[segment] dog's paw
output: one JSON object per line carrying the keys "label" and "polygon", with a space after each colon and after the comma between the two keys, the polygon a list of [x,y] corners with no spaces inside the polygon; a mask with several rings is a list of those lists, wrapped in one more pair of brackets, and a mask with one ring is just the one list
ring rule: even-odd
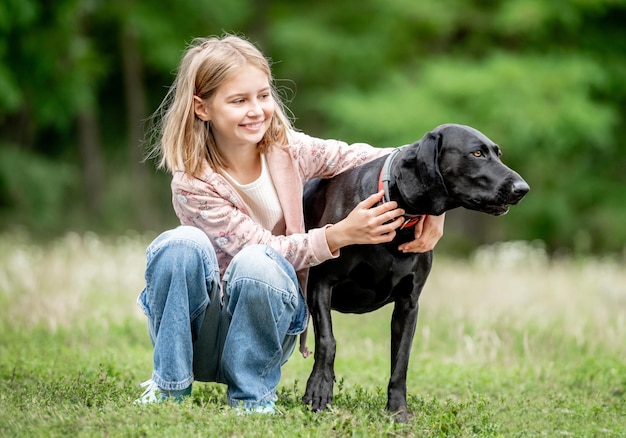
{"label": "dog's paw", "polygon": [[333,381],[320,381],[313,379],[309,379],[305,394],[301,400],[306,404],[311,405],[312,411],[317,412],[325,410],[328,405],[332,403],[333,395]]}
{"label": "dog's paw", "polygon": [[401,405],[392,406],[388,404],[387,409],[391,415],[394,420],[399,423],[406,423],[411,420],[414,416],[413,412],[409,411],[405,403]]}
{"label": "dog's paw", "polygon": [[410,411],[409,411],[405,408],[402,409],[394,412],[392,412],[394,418],[396,422],[401,423],[406,423],[411,420],[414,416],[414,414]]}
{"label": "dog's paw", "polygon": [[330,395],[326,394],[321,394],[314,392],[310,393],[306,392],[302,399],[304,403],[310,405],[313,412],[320,412],[327,409],[328,405],[332,404],[332,392]]}

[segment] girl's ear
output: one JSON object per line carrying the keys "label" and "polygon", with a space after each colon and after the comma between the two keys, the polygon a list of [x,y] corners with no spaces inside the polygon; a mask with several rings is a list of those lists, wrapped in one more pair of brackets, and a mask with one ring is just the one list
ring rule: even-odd
{"label": "girl's ear", "polygon": [[193,97],[194,103],[194,111],[196,116],[200,119],[204,121],[209,121],[210,119],[209,114],[204,103],[200,97],[194,95]]}

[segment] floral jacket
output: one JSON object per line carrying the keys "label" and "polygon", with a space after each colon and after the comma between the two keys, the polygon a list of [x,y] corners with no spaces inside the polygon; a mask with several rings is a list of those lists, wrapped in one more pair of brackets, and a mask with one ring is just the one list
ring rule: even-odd
{"label": "floral jacket", "polygon": [[249,216],[249,208],[225,177],[213,171],[207,163],[200,178],[194,178],[183,172],[176,172],[171,183],[174,209],[182,225],[190,225],[201,229],[207,234],[215,248],[222,275],[234,255],[247,245],[260,243],[273,247],[293,265],[297,273],[303,293],[306,293],[306,281],[308,268],[338,256],[338,252],[333,254],[328,247],[324,227],[305,231],[302,203],[304,185],[309,179],[317,177],[329,177],[389,153],[390,149],[380,149],[361,143],[349,145],[339,141],[314,138],[299,132],[291,132],[289,145],[271,147],[266,155],[266,160],[284,215],[286,231],[284,236],[274,235]]}

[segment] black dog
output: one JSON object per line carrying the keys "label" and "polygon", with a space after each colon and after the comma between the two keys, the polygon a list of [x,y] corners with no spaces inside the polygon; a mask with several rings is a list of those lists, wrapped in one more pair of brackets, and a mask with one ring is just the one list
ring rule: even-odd
{"label": "black dog", "polygon": [[[315,179],[306,184],[304,195],[305,224],[308,229],[340,221],[362,200],[384,187],[386,200],[393,200],[411,216],[407,218],[408,224],[420,215],[439,215],[453,208],[462,207],[495,215],[506,214],[509,205],[518,203],[529,190],[528,184],[514,171],[502,164],[500,148],[479,131],[468,126],[445,124],[428,133],[418,142],[394,150],[391,154],[328,179]],[[396,414],[399,421],[406,421],[413,415],[407,410],[406,383],[408,363],[418,316],[418,299],[431,269],[433,253],[405,254],[397,250],[400,244],[414,239],[414,230],[408,226],[400,229],[392,243],[376,245],[355,245],[342,248],[340,257],[311,268],[308,286],[308,303],[313,320],[315,335],[315,360],[303,400],[315,411],[323,410],[332,402],[336,343],[332,332],[331,308],[344,313],[363,313],[373,311],[389,303],[394,303],[391,327],[391,372],[388,388],[387,409]]]}

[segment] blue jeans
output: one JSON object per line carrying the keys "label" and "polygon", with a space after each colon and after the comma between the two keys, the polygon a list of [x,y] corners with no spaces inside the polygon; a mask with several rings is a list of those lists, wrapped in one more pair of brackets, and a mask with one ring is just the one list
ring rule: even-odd
{"label": "blue jeans", "polygon": [[297,335],[306,328],[308,313],[293,266],[272,248],[265,245],[252,245],[245,248],[234,257],[225,272],[221,284],[215,250],[205,233],[195,227],[181,226],[175,229],[164,232],[151,243],[147,250],[146,288],[139,294],[138,302],[148,318],[148,330],[154,349],[152,378],[161,389],[180,390],[188,387],[194,380],[224,383],[228,385],[228,401],[231,406],[253,407],[268,401],[276,401],[276,389],[281,376],[281,368],[295,349]]}

